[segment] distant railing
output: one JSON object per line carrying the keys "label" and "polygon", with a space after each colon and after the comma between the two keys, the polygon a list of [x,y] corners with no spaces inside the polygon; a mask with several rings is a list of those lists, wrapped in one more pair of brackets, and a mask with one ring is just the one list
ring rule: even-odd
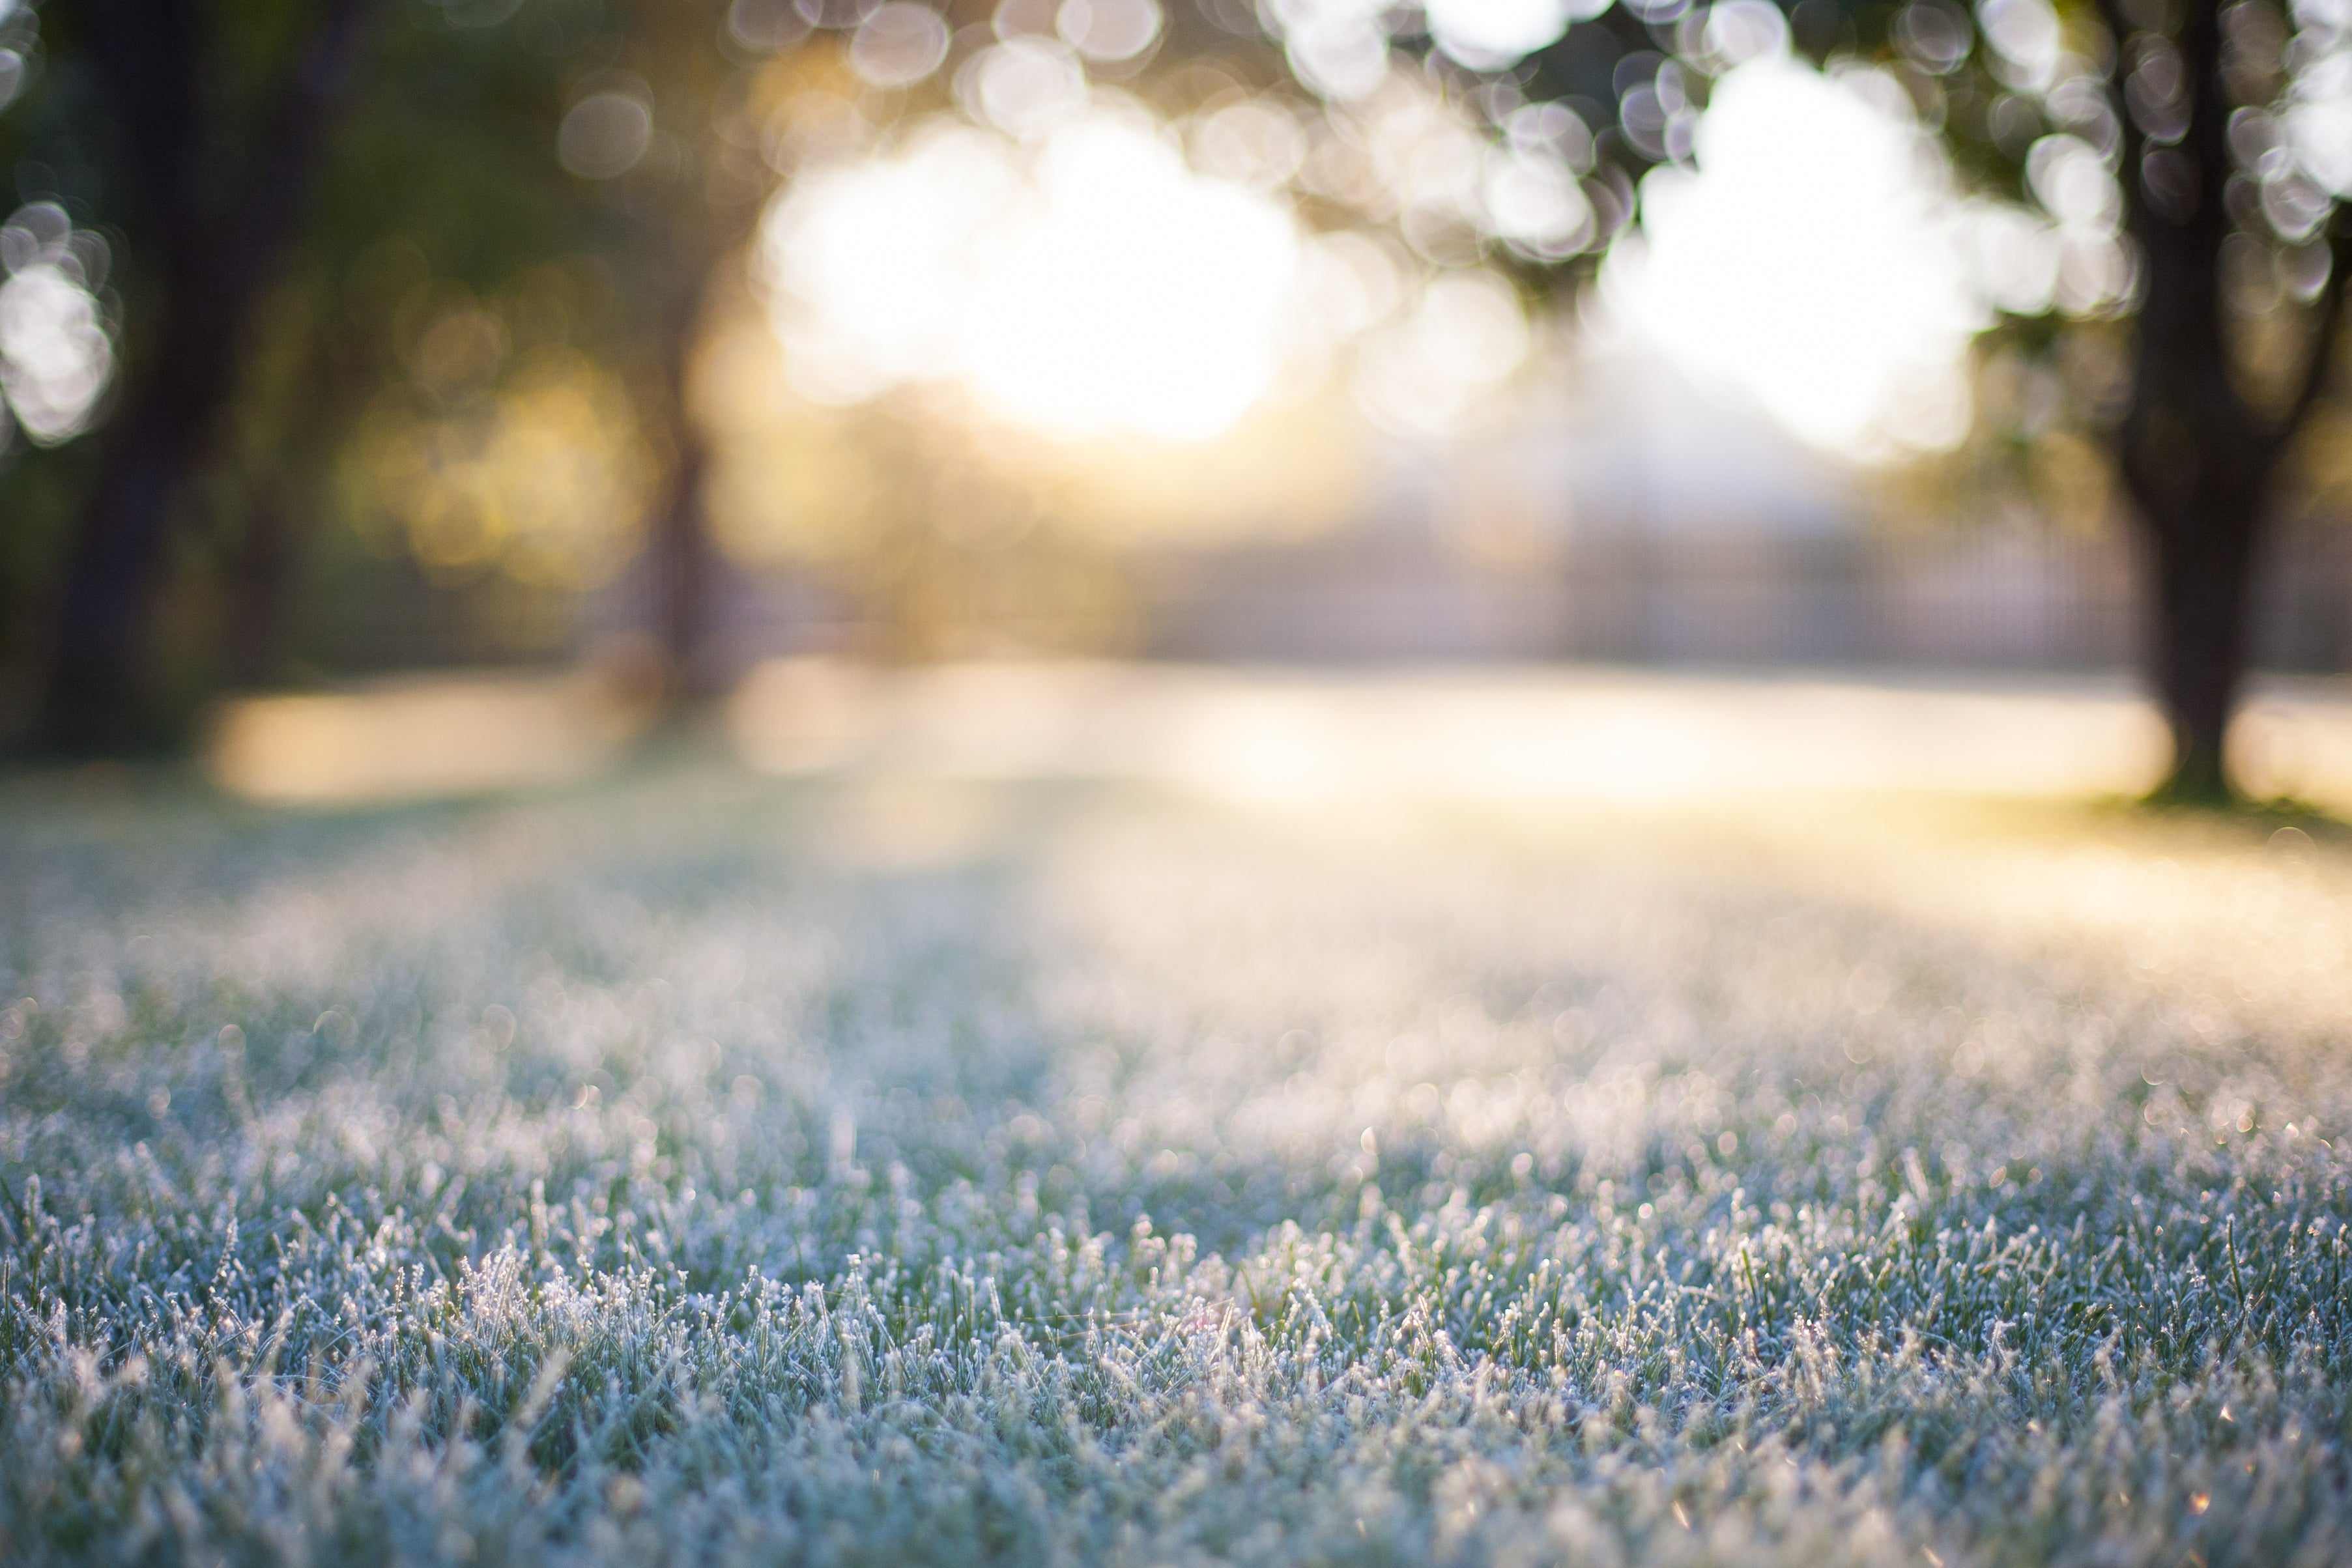
{"label": "distant railing", "polygon": [[[1764,534],[1625,531],[1568,537],[1514,552],[1459,548],[1440,531],[1361,529],[1277,547],[1164,552],[1131,559],[1136,637],[1127,651],[1156,658],[1321,663],[1473,659],[1790,664],[1879,664],[2063,669],[2116,667],[2131,663],[2140,623],[2130,549],[2123,538],[2011,529]],[[329,674],[564,659],[643,623],[644,586],[630,577],[589,593],[501,585],[439,588],[395,564],[321,585],[304,609],[300,661]],[[2257,610],[2257,662],[2277,669],[2333,672],[2352,668],[2352,528],[2302,525],[2283,533],[2263,567]],[[709,651],[723,673],[782,653],[856,653],[866,644],[848,606],[807,573],[731,571],[717,588]],[[1006,627],[1003,646],[1019,647],[1021,627]]]}
{"label": "distant railing", "polygon": [[[1535,559],[1491,561],[1445,549],[1441,539],[1334,538],[1292,548],[1199,558],[1146,581],[1150,652],[1171,657],[1330,660],[1464,657],[1739,663],[1881,663],[2063,669],[2123,665],[2134,657],[2140,615],[2127,540],[2049,532],[1954,530],[1907,534],[1821,534],[1781,537],[1627,533],[1574,539]],[[2256,612],[2258,662],[2278,668],[2336,672],[2352,662],[2352,539],[2342,528],[2301,527],[2284,533],[2265,562]]]}

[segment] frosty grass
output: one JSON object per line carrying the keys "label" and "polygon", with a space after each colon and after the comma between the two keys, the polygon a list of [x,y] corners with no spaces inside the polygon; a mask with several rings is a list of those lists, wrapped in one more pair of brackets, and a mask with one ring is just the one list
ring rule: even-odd
{"label": "frosty grass", "polygon": [[1357,807],[1250,810],[1075,784],[778,783],[681,763],[542,800],[306,816],[234,808],[184,786],[18,779],[0,799],[0,1550],[6,1563],[2331,1563],[2351,1557],[2352,846],[2082,809],[1820,801],[1670,812]]}

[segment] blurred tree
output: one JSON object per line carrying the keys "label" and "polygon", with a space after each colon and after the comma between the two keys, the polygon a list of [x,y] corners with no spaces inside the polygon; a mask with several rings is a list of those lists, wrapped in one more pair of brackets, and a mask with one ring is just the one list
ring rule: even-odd
{"label": "blurred tree", "polygon": [[1454,98],[1481,110],[1511,165],[1488,181],[1486,235],[1536,291],[1570,291],[1591,278],[1612,237],[1633,218],[1648,171],[1688,161],[1711,85],[1746,60],[1789,47],[1822,66],[1874,64],[1903,89],[1916,121],[1939,138],[1965,183],[2048,220],[2017,239],[2042,247],[2058,283],[2007,299],[1997,337],[2056,366],[2112,458],[2144,544],[2148,675],[2174,741],[2162,798],[2213,802],[2232,798],[2223,741],[2248,667],[2252,578],[2289,457],[2325,397],[2341,338],[2352,246],[2352,9],[2324,0],[1979,0],[1973,14],[1952,0],[1533,0],[1507,5],[1440,0],[1404,18],[1349,0],[1275,0],[1266,9],[1301,80],[1340,101],[1369,89],[1389,48],[1413,52]]}
{"label": "blurred tree", "polygon": [[[598,497],[540,476],[540,507],[646,507],[629,479],[640,428],[660,474],[650,517],[653,629],[684,672],[708,614],[710,561],[699,510],[703,460],[683,393],[706,277],[747,235],[772,179],[742,105],[769,53],[808,34],[788,4],[749,40],[719,0],[610,7],[584,0],[295,0],[212,7],[185,0],[94,0],[38,39],[39,88],[0,131],[22,183],[69,184],[68,205],[116,240],[113,289],[124,372],[112,418],[90,438],[13,462],[5,478],[15,500],[71,519],[9,540],[5,573],[18,658],[39,668],[36,744],[73,752],[161,740],[205,681],[268,682],[282,674],[304,578],[305,538],[336,511],[364,526],[383,495],[338,506],[338,476],[383,449],[386,428],[411,428],[443,486],[411,498],[448,525],[453,486],[484,542],[467,556],[498,570],[497,547],[517,537],[513,484],[483,486],[467,432],[518,463],[535,448],[501,408],[514,382],[541,423],[587,407],[609,482]],[[154,669],[165,590],[212,604],[196,618],[222,645],[199,671]],[[526,573],[571,569],[602,550],[540,529],[513,558]],[[600,363],[622,373],[620,401],[579,380]],[[549,381],[566,354],[576,398],[547,402]],[[45,622],[46,647],[26,647],[27,622]]]}
{"label": "blurred tree", "polygon": [[[706,496],[710,464],[707,437],[691,407],[690,391],[711,283],[721,266],[739,263],[776,175],[762,160],[760,78],[765,57],[806,37],[807,21],[782,5],[761,8],[674,0],[639,0],[628,16],[625,65],[643,85],[647,128],[646,152],[610,179],[610,254],[627,258],[633,288],[645,312],[646,399],[660,430],[665,473],[647,514],[646,560],[653,637],[662,655],[664,683],[673,697],[708,695],[719,674],[707,643],[714,620],[719,560],[712,549]],[[591,94],[571,110],[567,129],[602,107]],[[604,168],[573,159],[573,172],[593,179]]]}
{"label": "blurred tree", "polygon": [[[856,30],[877,13],[866,0],[417,0],[377,16],[377,0],[271,0],[207,10],[190,0],[91,0],[49,30],[34,116],[4,131],[17,163],[116,234],[125,395],[81,476],[86,497],[58,591],[41,732],[58,747],[119,745],[142,727],[142,637],[175,549],[206,539],[242,600],[225,613],[243,675],[269,672],[303,526],[333,474],[354,476],[447,561],[481,562],[498,529],[541,564],[562,542],[529,517],[594,489],[617,506],[647,470],[652,622],[676,688],[704,679],[713,583],[703,431],[688,407],[709,282],[745,251],[764,196],[799,157],[778,108],[845,55],[801,47],[814,29]],[[1634,217],[1647,173],[1688,160],[1712,82],[1757,55],[1790,47],[1818,63],[1872,62],[1973,185],[2033,213],[2060,286],[2007,298],[2000,339],[2053,371],[2109,450],[2147,543],[2152,676],[2177,743],[2169,794],[2226,797],[2222,739],[2246,662],[2249,579],[2288,453],[2321,402],[2344,308],[2352,22],[2323,0],[2110,0],[2105,12],[2046,1],[1727,0],[1429,0],[1418,10],[1366,0],[1199,0],[1171,14],[1141,97],[1181,101],[1239,165],[1297,168],[1292,183],[1334,227],[1372,212],[1434,264],[1504,257],[1533,290],[1574,291]],[[1425,64],[1402,113],[1487,131],[1486,155],[1440,138],[1400,154],[1371,111],[1400,47]],[[1307,140],[1262,67],[1268,30],[1341,132]],[[946,105],[945,75],[830,94],[852,118]],[[1020,27],[1079,31],[1129,0],[1015,0]],[[1439,210],[1412,189],[1423,172],[1466,159],[1480,169],[1473,212]],[[604,464],[562,491],[522,472],[566,438]],[[943,7],[966,59],[1005,8],[962,0]],[[0,26],[0,97],[29,68],[21,9]],[[71,464],[43,465],[51,497],[74,489]],[[76,266],[40,223],[22,241]]]}
{"label": "blurred tree", "polygon": [[[2127,225],[2143,268],[2128,396],[2114,436],[2116,464],[2145,531],[2152,560],[2153,675],[2175,739],[2175,765],[2164,792],[2190,800],[2229,797],[2223,738],[2246,669],[2252,566],[2273,505],[2279,466],[2326,392],[2341,333],[2352,237],[2337,193],[2320,186],[2280,134],[2275,105],[2298,86],[2286,58],[2284,22],[2261,0],[2189,0],[2181,5],[2135,4],[2136,19],[2116,0],[2102,5],[2113,49],[2105,80],[2121,134],[2119,172]],[[2229,270],[2232,238],[2259,248],[2275,269],[2274,246],[2309,245],[2324,232],[2326,253],[2288,263],[2320,269],[2304,368],[2282,400],[2268,407],[2244,386]],[[2336,163],[2352,162],[2352,124],[2335,115]],[[2352,39],[2338,35],[2333,47],[2339,79],[2352,65]],[[2352,98],[2352,83],[2338,79],[2333,91]],[[2281,193],[2264,202],[2264,183]]]}
{"label": "blurred tree", "polygon": [[141,640],[172,540],[173,524],[236,382],[253,312],[299,232],[335,111],[347,95],[374,20],[375,0],[328,0],[244,6],[225,16],[184,0],[88,0],[52,48],[78,56],[88,76],[98,154],[121,172],[123,193],[111,212],[130,241],[128,263],[147,275],[127,403],[110,428],[56,598],[49,662],[35,726],[43,743],[69,751],[113,747],[142,737],[144,723]]}
{"label": "blurred tree", "polygon": [[237,346],[232,389],[211,449],[199,455],[181,533],[208,589],[222,644],[216,666],[183,680],[198,695],[212,674],[246,685],[281,680],[303,636],[304,589],[316,586],[321,528],[357,522],[357,509],[336,505],[336,474],[391,403],[418,402],[446,413],[485,400],[517,360],[601,328],[579,254],[586,241],[582,206],[555,162],[552,131],[564,98],[563,28],[546,37],[507,26],[504,8],[404,3],[386,9],[318,173],[311,210]]}

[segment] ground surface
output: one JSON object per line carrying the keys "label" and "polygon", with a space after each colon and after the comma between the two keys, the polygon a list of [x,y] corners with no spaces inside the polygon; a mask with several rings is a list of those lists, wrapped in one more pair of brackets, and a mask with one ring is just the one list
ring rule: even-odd
{"label": "ground surface", "polygon": [[172,779],[37,778],[0,785],[0,1560],[778,1563],[2337,1563],[2352,1552],[2352,851],[2343,839],[2059,805],[1825,792],[1627,800],[1185,789],[1133,779],[946,776],[912,768],[763,779],[713,752],[528,798],[302,814],[237,805]]}

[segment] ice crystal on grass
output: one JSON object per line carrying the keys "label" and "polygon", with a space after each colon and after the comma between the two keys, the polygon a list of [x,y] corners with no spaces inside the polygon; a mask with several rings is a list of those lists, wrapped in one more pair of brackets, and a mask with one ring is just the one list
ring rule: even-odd
{"label": "ice crystal on grass", "polygon": [[190,799],[121,807],[13,786],[0,852],[0,1555],[11,1561],[1007,1563],[2333,1563],[2352,1555],[2345,996],[2352,871],[2342,849],[2070,814],[1824,805],[1808,815],[1234,813],[1127,790],[973,785],[986,831],[943,857],[868,852],[841,837],[857,789],[674,768],[543,801],[324,818],[238,816]]}

